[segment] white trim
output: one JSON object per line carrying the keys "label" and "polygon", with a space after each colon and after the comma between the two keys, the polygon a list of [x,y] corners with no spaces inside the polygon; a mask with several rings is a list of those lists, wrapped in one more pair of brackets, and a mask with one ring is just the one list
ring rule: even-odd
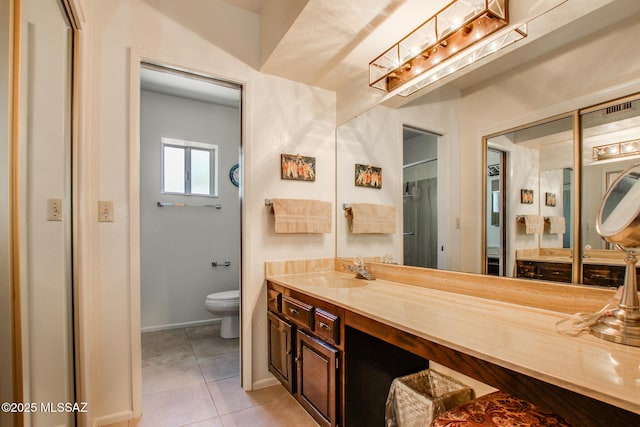
{"label": "white trim", "polygon": [[134,48],[129,48],[130,57],[129,64],[130,69],[129,96],[129,215],[130,287],[130,311],[131,327],[130,331],[132,391],[131,395],[132,401],[132,417],[139,418],[142,414],[142,389],[141,342],[140,338],[141,330],[140,272],[140,185],[139,181],[140,169],[140,70],[142,58]]}
{"label": "white trim", "polygon": [[267,378],[259,381],[253,384],[253,390],[256,390],[280,384],[280,383],[275,377],[271,376],[271,378]]}
{"label": "white trim", "polygon": [[222,319],[219,318],[215,319],[210,319],[178,323],[160,325],[140,328],[142,333],[159,331],[192,327],[205,326],[220,323]]}
{"label": "white trim", "polygon": [[[140,152],[139,130],[140,122],[140,68],[144,62],[236,84],[241,87],[242,95],[240,110],[242,125],[242,138],[240,152],[240,165],[244,165],[245,150],[248,132],[246,121],[247,111],[246,94],[247,82],[230,77],[201,71],[180,65],[174,60],[163,58],[151,53],[145,53],[138,48],[129,47],[129,66],[130,70],[129,93],[130,114],[129,119],[129,198],[130,244],[131,342],[132,400],[133,410],[133,418],[139,418],[142,414],[141,345],[140,339],[141,329],[140,274],[140,204],[139,200]],[[240,314],[241,334],[240,338],[241,368],[241,386],[246,390],[252,390],[252,311],[242,307],[252,307],[245,299],[244,282],[248,276],[248,263],[246,259],[246,252],[241,250],[241,283]],[[241,194],[241,248],[246,246],[246,214],[242,206],[245,179],[242,175],[240,188]]]}
{"label": "white trim", "polygon": [[96,418],[92,425],[95,427],[103,426],[107,426],[118,423],[127,422],[136,418],[140,418],[135,416],[133,411],[124,411],[118,413]]}

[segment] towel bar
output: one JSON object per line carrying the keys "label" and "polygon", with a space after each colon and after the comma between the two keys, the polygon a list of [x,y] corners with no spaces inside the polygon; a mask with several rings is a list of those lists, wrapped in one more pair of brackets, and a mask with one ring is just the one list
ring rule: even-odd
{"label": "towel bar", "polygon": [[184,203],[177,203],[161,202],[157,202],[157,206],[160,207],[214,207],[219,210],[222,208],[222,204],[212,204],[192,205]]}

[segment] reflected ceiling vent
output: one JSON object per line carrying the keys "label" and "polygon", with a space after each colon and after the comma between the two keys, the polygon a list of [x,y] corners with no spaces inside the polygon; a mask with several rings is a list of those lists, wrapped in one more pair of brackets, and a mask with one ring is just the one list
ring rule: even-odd
{"label": "reflected ceiling vent", "polygon": [[611,106],[606,108],[605,113],[605,115],[608,115],[617,113],[630,109],[632,109],[632,102],[625,102],[623,103]]}

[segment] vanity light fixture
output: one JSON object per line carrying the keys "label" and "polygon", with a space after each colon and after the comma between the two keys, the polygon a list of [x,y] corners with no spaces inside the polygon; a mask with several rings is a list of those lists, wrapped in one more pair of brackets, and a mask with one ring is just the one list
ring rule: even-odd
{"label": "vanity light fixture", "polygon": [[378,57],[369,64],[370,86],[389,92],[406,85],[407,87],[399,92],[401,96],[406,96],[523,38],[527,35],[526,23],[507,32],[494,35],[498,30],[508,26],[508,0],[455,0],[448,5]]}
{"label": "vanity light fixture", "polygon": [[640,154],[640,140],[630,140],[632,141],[627,141],[615,143],[593,147],[592,152],[592,156],[593,160],[601,160],[636,155]]}

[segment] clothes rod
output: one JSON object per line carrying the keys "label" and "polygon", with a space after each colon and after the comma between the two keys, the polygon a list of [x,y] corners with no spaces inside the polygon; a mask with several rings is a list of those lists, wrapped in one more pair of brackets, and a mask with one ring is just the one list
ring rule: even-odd
{"label": "clothes rod", "polygon": [[157,206],[160,207],[213,207],[219,210],[223,208],[221,204],[212,204],[194,205],[183,203],[177,203],[161,202],[157,202]]}

